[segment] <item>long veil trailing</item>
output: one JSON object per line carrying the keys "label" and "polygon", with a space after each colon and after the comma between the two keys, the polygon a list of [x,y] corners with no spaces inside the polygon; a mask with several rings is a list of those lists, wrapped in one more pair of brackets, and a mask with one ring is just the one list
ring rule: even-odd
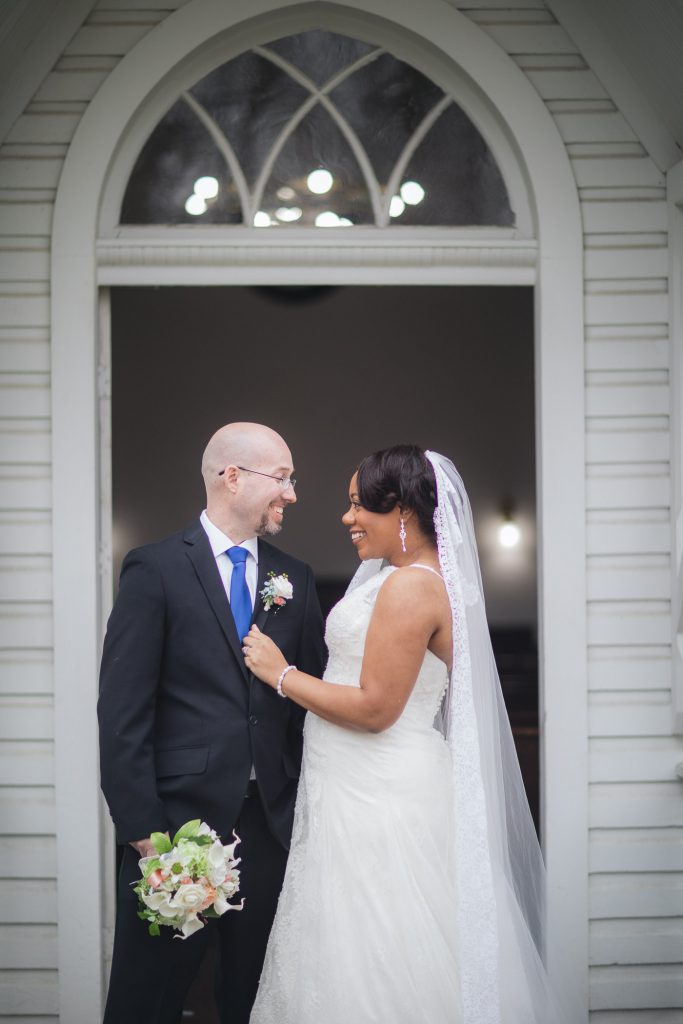
{"label": "long veil trailing", "polygon": [[[437,505],[434,517],[440,566],[450,600],[453,634],[453,669],[436,724],[448,742],[452,760],[456,817],[457,915],[464,1024],[577,1024],[588,1019],[576,993],[567,992],[558,979],[550,979],[544,966],[550,938],[546,932],[545,869],[528,803],[491,646],[471,510],[465,487],[451,460],[427,450],[437,483]],[[353,590],[382,568],[379,559],[363,563],[348,587]]]}

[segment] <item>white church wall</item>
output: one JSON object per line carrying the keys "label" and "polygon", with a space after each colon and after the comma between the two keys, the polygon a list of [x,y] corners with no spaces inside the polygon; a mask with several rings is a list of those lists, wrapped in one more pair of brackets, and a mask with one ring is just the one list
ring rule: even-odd
{"label": "white church wall", "polygon": [[[665,178],[574,43],[541,0],[470,0],[454,5],[497,41],[523,70],[552,112],[574,166],[584,220],[586,292],[586,430],[588,657],[590,761],[590,923],[592,1019],[600,1024],[678,1021],[683,1003],[680,857],[683,841],[683,803],[673,767],[682,759],[680,739],[672,735],[670,708],[670,580],[669,363]],[[52,643],[49,259],[52,205],[68,144],[88,103],[123,55],[179,4],[149,0],[106,0],[98,4],[49,71],[0,148],[0,575],[0,763],[2,767],[0,861],[0,1020],[56,1021],[59,1003],[51,649]]]}

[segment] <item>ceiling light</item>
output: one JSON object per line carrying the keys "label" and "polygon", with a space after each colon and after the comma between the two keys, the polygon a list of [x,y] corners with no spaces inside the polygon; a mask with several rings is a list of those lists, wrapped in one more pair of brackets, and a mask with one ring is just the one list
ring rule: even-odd
{"label": "ceiling light", "polygon": [[407,181],[402,184],[400,188],[400,195],[405,204],[412,205],[417,205],[425,198],[425,190],[418,182],[412,181]]}
{"label": "ceiling light", "polygon": [[291,202],[296,198],[296,192],[291,186],[283,186],[276,191],[277,198],[286,203]]}
{"label": "ceiling light", "polygon": [[260,210],[254,215],[253,222],[254,227],[264,227],[271,226],[271,219],[268,213]]}
{"label": "ceiling light", "polygon": [[219,182],[214,176],[204,176],[197,179],[194,184],[194,192],[204,199],[212,199],[217,196],[219,188]]}
{"label": "ceiling light", "polygon": [[340,219],[336,213],[332,211],[325,211],[318,213],[315,219],[315,227],[335,227],[340,226]]}
{"label": "ceiling light", "polygon": [[207,207],[205,200],[199,195],[194,193],[186,200],[185,207],[186,212],[194,216],[198,216],[202,214],[206,211]]}
{"label": "ceiling light", "polygon": [[509,548],[515,547],[519,544],[521,537],[521,531],[517,524],[512,521],[506,521],[500,527],[498,533],[498,540],[502,547]]}
{"label": "ceiling light", "polygon": [[405,206],[404,200],[400,196],[396,195],[392,197],[389,208],[389,213],[392,218],[398,217],[404,212]]}
{"label": "ceiling light", "polygon": [[285,223],[295,222],[302,217],[302,208],[296,207],[284,207],[278,208],[275,212],[275,217],[279,220]]}
{"label": "ceiling light", "polygon": [[316,169],[309,174],[307,178],[307,186],[310,191],[317,195],[323,195],[330,191],[334,182],[332,174],[327,169]]}

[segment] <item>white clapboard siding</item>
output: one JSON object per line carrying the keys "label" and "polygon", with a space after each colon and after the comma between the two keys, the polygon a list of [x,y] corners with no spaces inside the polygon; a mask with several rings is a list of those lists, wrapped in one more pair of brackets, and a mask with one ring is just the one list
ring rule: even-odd
{"label": "white clapboard siding", "polygon": [[50,363],[49,337],[46,328],[12,328],[2,327],[0,331],[0,373],[21,372],[32,372],[45,373],[49,371]]}
{"label": "white clapboard siding", "polygon": [[674,965],[663,964],[622,967],[617,966],[595,967],[591,968],[591,1005],[593,1009],[607,1008],[646,1009],[666,1008],[683,1006],[683,971],[680,964]]}
{"label": "white clapboard siding", "polygon": [[671,686],[671,653],[669,643],[662,645],[649,645],[642,647],[632,645],[588,647],[588,685],[590,691],[611,690],[644,690],[648,689],[661,690]]}
{"label": "white clapboard siding", "polygon": [[49,234],[51,227],[53,208],[51,203],[34,197],[27,197],[21,201],[18,197],[6,191],[0,192],[0,230],[1,234],[17,235],[22,232],[24,237],[39,236],[43,237]]}
{"label": "white clapboard siding", "polygon": [[631,233],[636,232],[664,232],[668,230],[667,209],[666,204],[662,199],[652,198],[648,200],[628,201],[618,198],[607,201],[608,196],[598,197],[591,199],[584,197],[582,203],[582,214],[584,231],[591,234],[621,232]]}
{"label": "white clapboard siding", "polygon": [[0,510],[0,554],[50,554],[52,549],[51,517],[49,513],[28,511],[8,511]]}
{"label": "white clapboard siding", "polygon": [[51,649],[37,649],[27,650],[14,647],[0,650],[0,695],[24,695],[43,696],[53,693],[52,664]]}
{"label": "white clapboard siding", "polygon": [[591,828],[659,828],[683,826],[683,803],[680,779],[668,782],[621,782],[613,784],[601,783],[591,783],[589,798],[589,818]]}
{"label": "white clapboard siding", "polygon": [[65,144],[70,142],[75,132],[87,104],[82,102],[44,104],[36,103],[30,105],[25,112],[14,124],[7,136],[7,141],[11,143],[52,143]]}
{"label": "white clapboard siding", "polygon": [[612,370],[660,370],[668,368],[669,358],[669,346],[668,329],[663,326],[658,329],[654,327],[647,329],[641,328],[638,335],[620,330],[612,331],[608,328],[595,327],[587,333],[585,349],[585,362],[587,371]]}
{"label": "white clapboard siding", "polygon": [[43,555],[0,556],[0,600],[6,595],[10,596],[17,601],[34,601],[45,602],[50,600],[52,595],[51,559]]}
{"label": "white clapboard siding", "polygon": [[[683,919],[651,918],[624,918],[612,920],[597,920],[592,923],[590,934],[590,950],[591,964],[596,965],[651,963],[683,964]],[[644,949],[651,959],[644,961],[638,959]]]}
{"label": "white clapboard siding", "polygon": [[0,790],[0,819],[3,823],[3,833],[8,836],[17,835],[37,836],[53,835],[55,830],[55,804],[53,788],[48,786],[2,786]]}
{"label": "white clapboard siding", "polygon": [[643,1010],[629,1009],[598,1011],[591,1012],[590,1017],[591,1024],[683,1024],[683,1010],[666,1008],[656,1009],[651,1008]]}
{"label": "white clapboard siding", "polygon": [[43,602],[10,602],[2,601],[0,605],[0,647],[43,648],[51,647],[53,640],[52,603]]}
{"label": "white clapboard siding", "polygon": [[4,696],[0,697],[0,739],[45,740],[51,740],[53,733],[53,707],[51,697],[21,695],[16,697]]}
{"label": "white clapboard siding", "polygon": [[[7,925],[0,927],[0,961],[5,969],[53,969],[57,967],[57,929],[55,925],[29,924],[18,924],[10,926]],[[0,1018],[5,1023],[6,1018],[3,1014]]]}
{"label": "white clapboard siding", "polygon": [[[610,691],[592,692],[589,696],[589,735],[597,737],[623,736],[669,736],[671,732],[671,713],[670,690],[657,691]],[[633,641],[637,641],[637,637],[633,637]]]}
{"label": "white clapboard siding", "polygon": [[621,873],[593,874],[590,879],[589,898],[592,919],[628,917],[669,917],[680,918],[683,913],[683,874],[679,872],[650,872],[640,871],[635,873]]}
{"label": "white clapboard siding", "polygon": [[[671,875],[679,871],[683,854],[683,829],[670,828],[666,829],[626,829],[592,830],[590,837],[590,868],[593,873],[618,872],[666,872]],[[683,916],[677,924],[683,934]],[[683,962],[683,956],[675,958]]]}
{"label": "white clapboard siding", "polygon": [[[27,1019],[26,1014],[39,1015],[33,1019],[39,1019],[42,1023],[45,1015],[58,1014],[59,1001],[56,970],[6,970],[0,972],[0,1004],[6,1014],[17,1014],[22,1023]],[[5,1024],[6,1018],[2,1017]]]}
{"label": "white clapboard siding", "polygon": [[33,99],[38,102],[75,102],[88,103],[116,65],[120,58],[113,56],[90,56],[63,56],[57,63],[53,71],[47,75]]}
{"label": "white clapboard siding", "polygon": [[599,417],[590,415],[586,421],[586,459],[588,464],[603,463],[612,464],[619,463],[668,462],[670,455],[670,436],[668,415],[659,416],[649,414],[641,417],[629,416]]}
{"label": "white clapboard siding", "polygon": [[48,467],[22,466],[3,467],[0,463],[0,507],[11,509],[25,508],[36,509],[51,509],[51,479]]}
{"label": "white clapboard siding", "polygon": [[614,465],[587,465],[586,482],[586,507],[590,510],[604,510],[630,508],[647,508],[669,509],[671,500],[671,482],[668,464],[620,464]]}
{"label": "white clapboard siding", "polygon": [[50,446],[51,444],[50,419],[46,417],[16,419],[0,417],[0,463],[4,465],[49,465],[51,456]]}
{"label": "white clapboard siding", "polygon": [[645,509],[627,510],[593,510],[587,512],[587,555],[628,554],[668,554],[671,543],[669,510]]}
{"label": "white clapboard siding", "polygon": [[[23,738],[23,723],[14,715],[14,728],[22,724],[22,738],[18,741],[5,739],[7,730],[3,730],[2,741],[0,745],[0,779],[3,785],[52,785],[54,781],[54,753],[52,737],[52,705],[46,698],[32,698],[23,700],[42,700],[47,706],[47,714],[43,708],[38,712],[34,709],[34,725],[26,728],[26,733],[41,731],[46,738],[35,741],[29,741]],[[0,697],[0,707],[4,712],[6,697]],[[0,851],[4,841],[0,836]],[[3,859],[3,871],[7,862]]]}

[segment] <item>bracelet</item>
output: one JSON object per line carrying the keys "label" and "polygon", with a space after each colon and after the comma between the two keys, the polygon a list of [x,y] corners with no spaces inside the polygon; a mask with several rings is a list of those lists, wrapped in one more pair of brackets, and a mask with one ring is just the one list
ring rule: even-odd
{"label": "bracelet", "polygon": [[283,692],[282,685],[285,677],[287,673],[298,668],[294,665],[287,665],[282,671],[278,679],[276,687],[276,692],[281,698],[286,699],[287,695]]}

